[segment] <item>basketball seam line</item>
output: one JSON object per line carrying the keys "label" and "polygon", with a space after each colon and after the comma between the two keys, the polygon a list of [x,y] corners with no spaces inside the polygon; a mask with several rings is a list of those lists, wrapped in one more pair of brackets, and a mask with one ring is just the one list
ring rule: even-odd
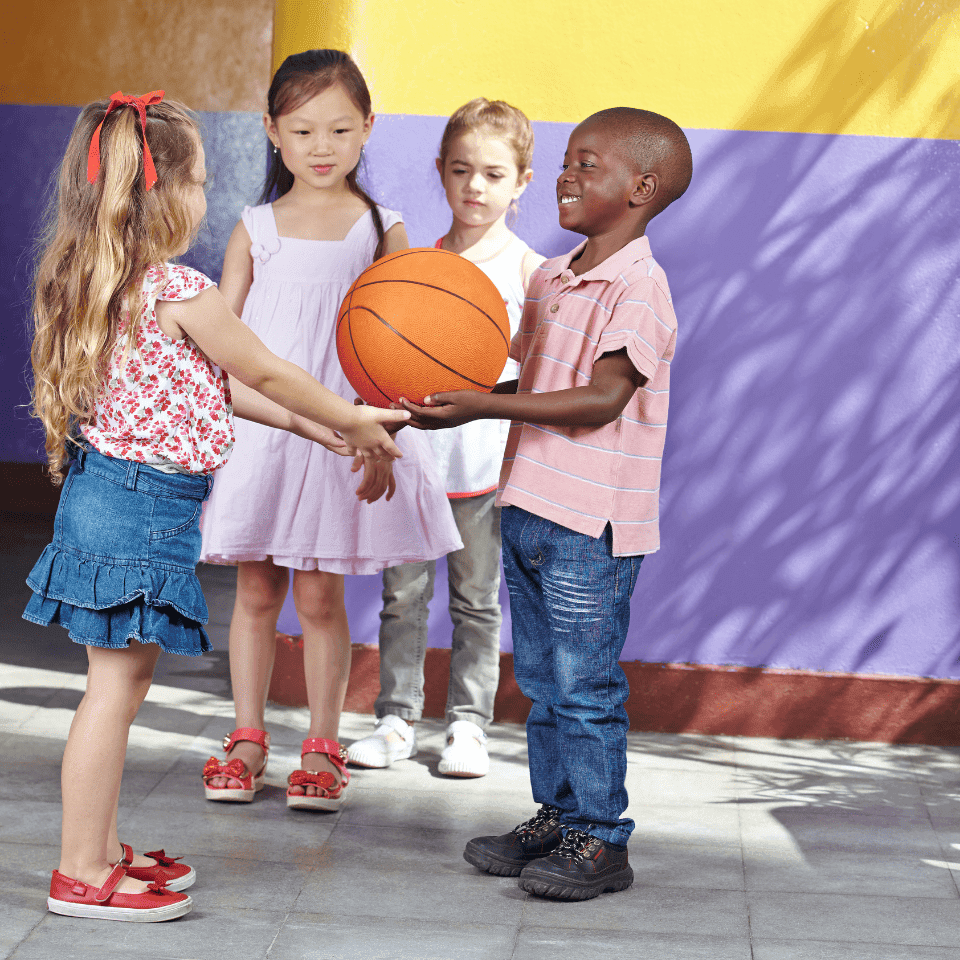
{"label": "basketball seam line", "polygon": [[[398,330],[382,317],[370,308],[362,305],[348,308],[348,313],[353,310],[369,312],[388,329],[404,342],[438,365],[468,382],[486,391],[491,390],[493,385],[489,385],[476,381],[450,366],[444,363],[407,338]],[[348,328],[351,332],[351,343],[353,344],[352,325]],[[357,360],[363,365],[358,353]],[[371,382],[376,384],[371,377]]]}
{"label": "basketball seam line", "polygon": [[[347,327],[351,345],[356,360],[368,380],[387,402],[392,402],[392,398],[384,392],[370,374],[361,359],[354,340],[352,332],[352,325],[348,320]],[[353,292],[352,287],[348,294],[350,299],[347,309],[342,315],[342,317],[349,318],[350,313],[353,308],[352,302]]]}
{"label": "basketball seam line", "polygon": [[383,280],[372,280],[356,287],[356,291],[372,285],[395,283],[406,283],[420,286],[438,291],[457,298],[473,307],[492,324],[503,341],[509,348],[509,343],[500,326],[489,314],[470,300],[442,287],[422,282],[395,278]]}
{"label": "basketball seam line", "polygon": [[432,254],[435,252],[448,256],[454,256],[459,257],[459,254],[455,254],[449,251],[434,247],[415,247],[413,248],[407,248],[385,256],[373,262],[370,266],[379,265],[411,255],[415,255],[420,254],[426,251]]}

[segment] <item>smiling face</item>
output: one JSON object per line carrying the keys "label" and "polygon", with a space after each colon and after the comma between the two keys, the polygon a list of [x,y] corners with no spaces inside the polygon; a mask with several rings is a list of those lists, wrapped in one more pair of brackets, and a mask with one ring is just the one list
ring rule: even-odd
{"label": "smiling face", "polygon": [[557,192],[560,226],[589,237],[611,232],[622,226],[628,226],[635,218],[631,201],[636,201],[638,184],[644,177],[627,158],[619,147],[615,136],[603,123],[587,120],[574,129],[569,140],[562,171],[557,180]]}
{"label": "smiling face", "polygon": [[437,165],[454,218],[466,226],[483,226],[492,224],[504,217],[512,202],[522,194],[532,175],[532,171],[519,172],[513,148],[508,143],[481,132],[470,131],[457,137],[450,143],[444,164],[438,158]]}
{"label": "smiling face", "polygon": [[358,164],[361,150],[369,135],[374,119],[372,114],[364,117],[340,83],[334,84],[289,112],[273,119],[268,114],[264,116],[264,123],[271,142],[279,148],[284,164],[294,177],[295,184],[321,189],[342,185],[346,177]]}

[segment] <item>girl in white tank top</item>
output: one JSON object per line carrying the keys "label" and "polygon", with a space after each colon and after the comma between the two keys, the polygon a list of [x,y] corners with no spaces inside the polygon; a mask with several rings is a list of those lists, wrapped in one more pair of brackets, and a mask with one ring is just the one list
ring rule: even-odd
{"label": "girl in white tank top", "polygon": [[[447,742],[438,767],[442,774],[464,777],[483,776],[488,770],[485,730],[491,721],[499,674],[501,612],[499,602],[500,560],[499,510],[494,503],[509,423],[481,419],[455,429],[425,433],[435,455],[464,547],[447,557],[453,628],[449,695],[447,702]],[[451,229],[435,245],[475,262],[498,287],[507,309],[512,335],[516,333],[522,312],[527,278],[543,260],[509,229],[506,218],[532,177],[533,132],[529,121],[520,110],[502,102],[479,98],[457,109],[446,126],[436,163],[452,213]],[[420,719],[423,703],[423,665],[426,648],[427,605],[433,593],[435,562],[429,561],[392,567],[384,571],[384,598],[380,634],[381,690],[376,705],[377,725],[374,733],[349,748],[350,762],[367,767],[385,767],[416,752],[414,724]],[[517,379],[516,363],[509,360],[500,380]]]}

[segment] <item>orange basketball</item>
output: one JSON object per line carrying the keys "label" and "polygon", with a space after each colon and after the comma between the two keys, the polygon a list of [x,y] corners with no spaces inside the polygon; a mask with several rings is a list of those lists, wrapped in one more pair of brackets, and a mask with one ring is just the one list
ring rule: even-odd
{"label": "orange basketball", "polygon": [[385,407],[403,397],[420,404],[426,396],[438,392],[465,389],[489,391],[495,385],[507,360],[510,340],[509,323],[503,299],[493,282],[473,263],[453,253],[433,248],[414,248],[395,253],[373,263],[356,279],[344,298],[337,318],[336,343],[341,366],[354,389],[369,404]]}

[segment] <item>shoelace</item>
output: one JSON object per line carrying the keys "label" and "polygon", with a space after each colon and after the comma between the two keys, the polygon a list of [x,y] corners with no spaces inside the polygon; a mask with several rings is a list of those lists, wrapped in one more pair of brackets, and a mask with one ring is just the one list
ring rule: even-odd
{"label": "shoelace", "polygon": [[579,865],[583,862],[585,852],[595,838],[586,832],[570,829],[566,833],[561,843],[553,852],[553,856],[569,859]]}
{"label": "shoelace", "polygon": [[560,809],[544,804],[534,817],[529,819],[515,827],[513,832],[520,835],[527,834],[537,834],[544,826],[553,826],[558,822],[562,812]]}

